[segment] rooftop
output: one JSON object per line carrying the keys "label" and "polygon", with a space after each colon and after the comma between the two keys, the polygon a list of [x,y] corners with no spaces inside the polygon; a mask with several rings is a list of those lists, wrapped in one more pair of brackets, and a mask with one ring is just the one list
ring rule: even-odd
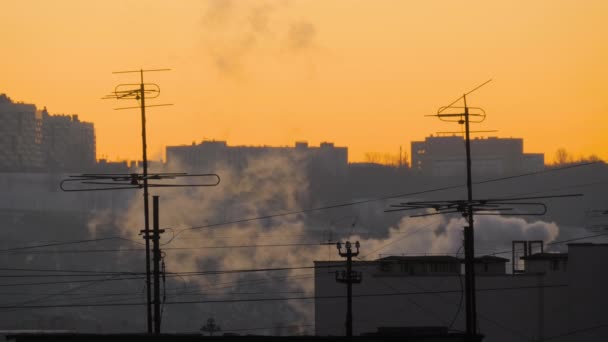
{"label": "rooftop", "polygon": [[436,262],[445,262],[460,263],[461,259],[453,256],[443,255],[438,255],[426,256],[387,256],[376,260],[379,261],[413,261]]}
{"label": "rooftop", "polygon": [[568,257],[568,253],[549,253],[543,252],[545,253],[538,253],[527,256],[522,257],[519,259],[526,260],[542,260],[563,259],[567,259]]}

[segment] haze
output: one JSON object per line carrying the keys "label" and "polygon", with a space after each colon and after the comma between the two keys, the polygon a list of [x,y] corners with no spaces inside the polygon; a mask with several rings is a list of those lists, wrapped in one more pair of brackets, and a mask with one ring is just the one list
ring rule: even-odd
{"label": "haze", "polygon": [[460,127],[424,117],[490,77],[495,80],[471,96],[468,104],[485,108],[489,117],[479,129],[500,131],[492,135],[525,138],[525,152],[543,152],[549,162],[558,148],[565,148],[575,156],[594,154],[608,160],[608,115],[605,82],[608,76],[608,21],[608,1],[518,1],[498,2],[476,1],[220,1],[5,1],[0,16],[0,32],[4,49],[0,61],[0,90],[17,100],[48,107],[52,113],[79,114],[82,120],[95,122],[97,141],[97,157],[138,159],[141,153],[138,111],[115,111],[111,110],[131,103],[99,100],[119,83],[138,82],[134,75],[112,75],[112,71],[145,68],[173,68],[172,72],[149,74],[147,81],[160,84],[162,92],[156,103],[174,103],[172,107],[149,109],[149,151],[153,158],[164,158],[164,145],[188,144],[205,139],[227,140],[232,145],[291,145],[297,140],[306,140],[313,144],[328,140],[350,149],[350,161],[362,161],[367,151],[398,153],[400,145],[407,151],[410,140],[419,140],[438,131],[457,131]]}

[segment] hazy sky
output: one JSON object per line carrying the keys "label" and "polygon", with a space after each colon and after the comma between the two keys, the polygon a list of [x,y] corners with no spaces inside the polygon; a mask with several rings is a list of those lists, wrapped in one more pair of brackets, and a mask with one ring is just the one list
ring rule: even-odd
{"label": "hazy sky", "polygon": [[16,1],[4,0],[0,13],[0,90],[17,100],[48,107],[50,113],[79,114],[81,119],[95,122],[98,157],[135,159],[141,155],[140,118],[138,110],[115,111],[111,108],[138,105],[135,101],[100,100],[118,84],[138,82],[136,75],[112,75],[112,71],[145,68],[173,68],[170,72],[147,74],[147,81],[160,84],[163,93],[154,103],[174,103],[172,107],[151,108],[148,112],[149,154],[157,159],[164,155],[164,145],[187,144],[204,139],[227,140],[231,145],[242,144],[292,145],[296,140],[306,140],[315,145],[324,140],[349,147],[351,161],[362,160],[366,151],[398,153],[400,145],[409,152],[409,143],[439,131],[458,131],[459,126],[424,117],[490,77],[495,80],[469,97],[469,105],[482,107],[489,113],[486,122],[474,129],[500,131],[492,135],[525,138],[525,152],[545,152],[549,162],[558,148],[563,147],[577,155],[595,153],[608,160],[608,87],[608,0],[567,1],[384,1],[373,0],[182,1]]}

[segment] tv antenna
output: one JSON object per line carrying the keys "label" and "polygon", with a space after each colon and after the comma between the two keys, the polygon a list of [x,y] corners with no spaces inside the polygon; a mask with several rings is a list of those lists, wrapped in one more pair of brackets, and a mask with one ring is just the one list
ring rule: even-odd
{"label": "tv antenna", "polygon": [[[143,173],[130,173],[128,174],[89,174],[73,175],[68,178],[61,181],[60,187],[63,191],[68,192],[96,191],[109,190],[136,189],[142,189],[144,186],[144,180],[148,180],[147,188],[154,187],[164,188],[171,187],[194,187],[215,186],[220,183],[220,177],[216,174],[198,174],[176,173],[149,173],[145,177]],[[181,183],[177,180],[184,179],[194,178],[207,177],[214,179],[210,182],[206,183]],[[162,180],[172,180],[172,183],[167,183],[157,182],[151,183],[148,181],[160,181]]]}
{"label": "tv antenna", "polygon": [[[410,217],[417,217],[433,215],[458,213],[465,217],[468,224],[464,228],[465,281],[466,325],[467,340],[474,341],[479,339],[477,324],[474,258],[474,215],[544,215],[547,210],[546,204],[535,201],[539,199],[583,196],[579,194],[574,194],[539,197],[501,198],[473,200],[471,168],[470,123],[482,123],[486,117],[486,111],[479,107],[469,107],[467,101],[467,96],[489,83],[492,78],[467,92],[446,106],[439,107],[436,114],[425,116],[432,116],[447,122],[455,122],[464,127],[466,158],[467,188],[467,200],[449,200],[408,202],[392,205],[386,212],[409,210],[427,210],[423,213],[417,212]],[[462,106],[455,105],[462,100]],[[429,209],[434,211],[428,213]]]}
{"label": "tv antenna", "polygon": [[[219,184],[221,178],[216,174],[157,173],[149,174],[148,170],[146,124],[146,108],[173,105],[171,104],[146,104],[146,99],[154,99],[160,95],[160,86],[155,83],[144,83],[144,73],[168,71],[172,69],[139,69],[141,70],[118,71],[112,74],[138,73],[140,77],[140,83],[118,84],[110,94],[101,99],[130,100],[135,100],[139,102],[139,106],[131,106],[115,108],[115,110],[140,109],[141,113],[142,159],[143,173],[107,174],[84,174],[71,176],[60,183],[61,189],[66,192],[89,191],[99,191],[129,189],[143,189],[144,205],[144,228],[141,232],[145,241],[146,267],[147,325],[147,332],[159,334],[161,325],[160,300],[158,296],[160,287],[159,272],[159,265],[161,253],[158,242],[160,235],[164,230],[160,230],[157,223],[158,209],[158,196],[154,196],[155,222],[153,231],[150,230],[149,213],[149,187],[187,187],[214,186]],[[154,301],[152,300],[151,277],[150,242],[151,238],[154,243]],[[191,179],[202,178],[211,178],[210,182],[192,183]],[[152,303],[154,303],[154,316],[152,312]]]}
{"label": "tv antenna", "polygon": [[103,97],[102,99],[131,100],[134,99],[140,102],[140,106],[115,108],[115,110],[134,109],[138,108],[141,110],[142,142],[142,156],[143,170],[142,179],[144,203],[144,227],[146,254],[147,314],[147,329],[148,333],[152,333],[152,309],[151,305],[152,299],[152,295],[150,285],[151,281],[150,268],[150,244],[148,236],[150,232],[149,219],[148,165],[147,160],[146,116],[146,107],[161,106],[167,106],[172,104],[150,105],[146,106],[146,96],[149,95],[150,99],[157,98],[160,94],[160,88],[156,83],[144,83],[144,72],[155,72],[170,71],[171,69],[142,69],[138,70],[120,71],[113,72],[113,74],[140,73],[140,84],[121,84],[117,85],[112,93]]}

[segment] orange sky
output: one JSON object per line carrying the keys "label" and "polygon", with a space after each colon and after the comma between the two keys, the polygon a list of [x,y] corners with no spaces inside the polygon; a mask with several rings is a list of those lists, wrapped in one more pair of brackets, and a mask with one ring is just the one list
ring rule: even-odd
{"label": "orange sky", "polygon": [[549,162],[561,146],[577,156],[594,153],[608,160],[608,87],[608,1],[456,1],[302,0],[250,1],[246,0],[190,1],[3,1],[0,17],[0,90],[14,99],[47,107],[51,113],[79,114],[81,119],[95,122],[98,157],[137,159],[141,153],[139,111],[115,111],[111,108],[138,104],[99,99],[119,83],[137,82],[136,75],[113,75],[111,71],[144,68],[173,68],[171,72],[149,74],[147,80],[158,83],[163,91],[155,103],[175,103],[172,107],[151,108],[148,112],[149,154],[156,159],[163,157],[165,145],[186,144],[204,139],[226,140],[232,145],[291,145],[297,140],[306,140],[315,145],[324,140],[349,147],[351,161],[362,161],[365,151],[398,153],[400,145],[409,152],[409,142],[439,131],[457,131],[459,126],[424,117],[488,78],[495,80],[469,97],[469,105],[482,107],[489,113],[486,122],[475,129],[498,130],[497,136],[525,138],[525,152],[544,152]]}

